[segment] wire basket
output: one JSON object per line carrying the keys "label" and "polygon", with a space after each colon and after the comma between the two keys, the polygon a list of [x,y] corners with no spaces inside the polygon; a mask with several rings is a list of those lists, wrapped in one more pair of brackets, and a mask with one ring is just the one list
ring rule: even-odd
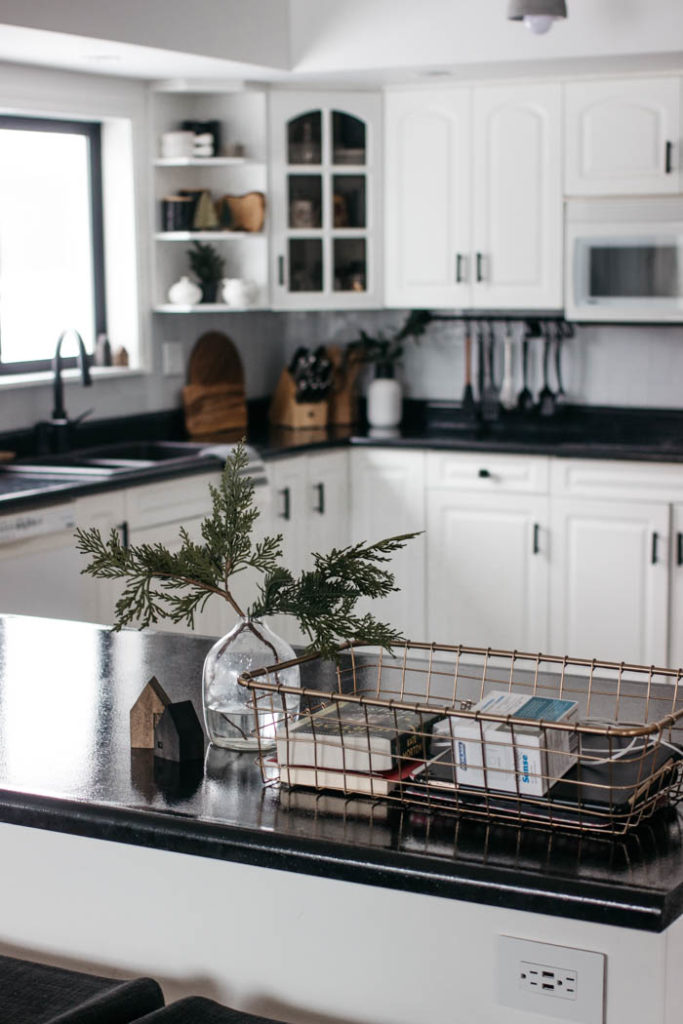
{"label": "wire basket", "polygon": [[[301,667],[301,691],[279,684],[281,664],[246,673],[239,681],[250,689],[263,781],[406,805],[418,812],[547,827],[569,831],[622,835],[659,809],[680,801],[683,760],[683,670],[483,648],[409,642],[392,653],[347,645],[340,648],[338,665],[307,655],[287,664]],[[275,752],[271,734],[261,742],[259,721],[278,721]],[[286,696],[301,692],[297,712],[287,707]]]}

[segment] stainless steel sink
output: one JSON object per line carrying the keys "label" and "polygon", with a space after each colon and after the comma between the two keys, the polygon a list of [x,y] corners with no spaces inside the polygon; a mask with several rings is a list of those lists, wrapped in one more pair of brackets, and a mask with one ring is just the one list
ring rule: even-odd
{"label": "stainless steel sink", "polygon": [[198,443],[187,442],[135,441],[109,444],[53,455],[19,461],[5,468],[14,473],[27,473],[38,475],[92,477],[105,476],[159,466],[184,466],[194,462],[206,446]]}

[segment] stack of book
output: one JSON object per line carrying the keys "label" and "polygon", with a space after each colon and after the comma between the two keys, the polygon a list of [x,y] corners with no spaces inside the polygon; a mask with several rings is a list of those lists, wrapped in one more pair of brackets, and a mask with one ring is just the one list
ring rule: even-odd
{"label": "stack of book", "polygon": [[422,770],[427,757],[432,727],[441,716],[437,713],[422,713],[408,710],[340,700],[330,704],[321,710],[291,722],[278,732],[276,750],[281,782],[288,786],[299,786],[364,794],[376,797],[386,796],[404,781],[413,777]]}

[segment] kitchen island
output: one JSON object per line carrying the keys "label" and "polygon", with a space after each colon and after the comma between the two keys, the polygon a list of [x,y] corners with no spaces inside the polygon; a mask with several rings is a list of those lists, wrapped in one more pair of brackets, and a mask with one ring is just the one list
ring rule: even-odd
{"label": "kitchen island", "polygon": [[204,764],[183,770],[129,746],[128,710],[152,674],[157,676],[172,700],[192,699],[199,713],[201,666],[211,639],[130,630],[117,634],[90,624],[8,615],[0,621],[0,718],[1,952],[96,970],[151,974],[161,982],[169,999],[192,991],[297,1024],[436,1021],[519,1022],[528,1018],[497,1003],[497,936],[508,935],[607,954],[607,1021],[675,1024],[683,997],[683,815],[665,812],[626,840],[582,839],[411,815],[408,809],[326,796],[324,801],[263,783],[253,756],[208,748]]}

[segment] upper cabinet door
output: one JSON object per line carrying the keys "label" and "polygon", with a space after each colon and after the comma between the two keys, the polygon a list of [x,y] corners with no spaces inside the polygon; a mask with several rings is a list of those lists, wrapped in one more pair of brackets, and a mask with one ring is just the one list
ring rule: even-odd
{"label": "upper cabinet door", "polygon": [[565,91],[566,113],[565,189],[566,195],[591,195],[675,193],[681,190],[680,155],[680,79],[662,78],[569,83]]}
{"label": "upper cabinet door", "polygon": [[302,93],[274,92],[271,96],[271,240],[272,306],[276,309],[324,309],[375,308],[381,305],[381,273],[376,240],[381,236],[376,199],[378,170],[381,166],[380,145],[381,101],[379,95],[367,93]]}
{"label": "upper cabinet door", "polygon": [[555,309],[562,306],[562,263],[561,86],[551,83],[474,89],[474,149],[473,176],[474,186],[473,271],[472,302],[475,308],[517,308]]}
{"label": "upper cabinet door", "polygon": [[470,236],[471,92],[464,89],[390,91],[385,98],[385,199],[386,222],[385,243],[385,305],[395,307],[449,308],[469,305],[472,266]]}

